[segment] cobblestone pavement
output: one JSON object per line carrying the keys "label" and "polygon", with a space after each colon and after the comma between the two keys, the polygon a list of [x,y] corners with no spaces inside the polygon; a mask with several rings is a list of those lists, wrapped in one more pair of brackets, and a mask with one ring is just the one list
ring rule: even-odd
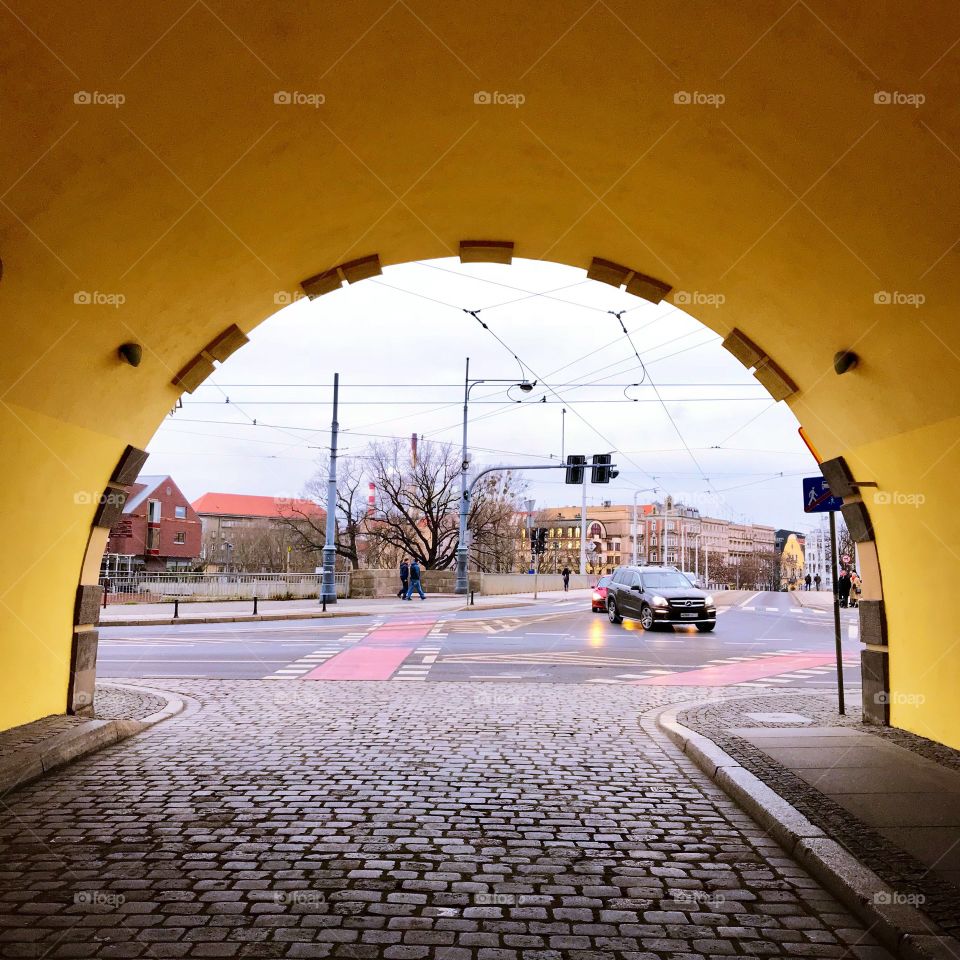
{"label": "cobblestone pavement", "polygon": [[593,960],[755,956],[888,959],[859,924],[660,734],[646,709],[697,695],[692,689],[491,684],[299,683],[295,681],[183,681],[162,683],[200,704],[149,731],[76,763],[10,796],[0,811],[0,957],[323,957],[461,960]]}
{"label": "cobblestone pavement", "polygon": [[125,685],[121,687],[110,684],[97,684],[94,702],[97,719],[143,719],[163,709],[167,704],[167,700],[142,690],[137,690]]}
{"label": "cobblestone pavement", "polygon": [[730,727],[791,727],[790,723],[765,722],[745,717],[746,713],[798,713],[810,718],[818,725],[855,728],[858,732],[874,735],[952,769],[960,769],[960,752],[900,729],[862,725],[860,705],[848,696],[846,716],[837,715],[836,693],[780,692],[775,694],[739,699],[733,702],[708,703],[680,714],[678,721],[710,738],[739,763],[770,786],[811,821],[843,845],[897,891],[909,896],[918,896],[925,912],[946,931],[956,936],[960,935],[960,889],[932,873],[930,869],[755,745],[729,732]]}

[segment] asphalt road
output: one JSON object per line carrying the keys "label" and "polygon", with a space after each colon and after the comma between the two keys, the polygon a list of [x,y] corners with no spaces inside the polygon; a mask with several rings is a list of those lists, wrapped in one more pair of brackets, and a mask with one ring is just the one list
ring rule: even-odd
{"label": "asphalt road", "polygon": [[[611,625],[605,615],[591,613],[579,599],[498,611],[431,612],[429,602],[414,602],[409,613],[388,617],[219,624],[101,628],[98,675],[103,678],[175,678],[438,681],[537,681],[553,683],[732,686],[777,688],[783,686],[836,687],[832,613],[799,607],[787,593],[760,593],[732,608],[720,608],[716,632],[700,635],[693,627],[646,633],[636,622]],[[860,681],[856,610],[843,610],[842,617],[845,685],[858,688]]]}

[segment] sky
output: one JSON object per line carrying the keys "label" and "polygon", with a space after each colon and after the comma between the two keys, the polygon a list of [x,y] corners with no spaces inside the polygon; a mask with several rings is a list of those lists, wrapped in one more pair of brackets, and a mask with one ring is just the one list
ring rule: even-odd
{"label": "sky", "polygon": [[[170,474],[191,501],[208,491],[299,497],[329,444],[333,374],[340,373],[340,453],[363,456],[371,442],[418,433],[425,442],[460,444],[466,357],[470,362],[470,378],[492,381],[472,387],[469,411],[469,445],[475,466],[559,463],[561,453],[613,453],[621,474],[607,486],[588,485],[588,503],[632,503],[635,490],[642,504],[669,494],[711,516],[807,531],[812,520],[802,512],[801,477],[817,475],[818,469],[797,432],[798,423],[785,403],[775,403],[747,370],[721,347],[721,337],[670,303],[653,304],[586,277],[585,270],[539,261],[517,260],[511,265],[469,264],[449,259],[404,264],[311,301],[302,298],[283,307],[250,333],[250,342],[223,364],[164,421],[149,446],[148,472]],[[580,488],[566,485],[561,470],[528,472],[528,493],[538,509],[580,503]],[[538,383],[528,394],[514,386],[523,379]]]}

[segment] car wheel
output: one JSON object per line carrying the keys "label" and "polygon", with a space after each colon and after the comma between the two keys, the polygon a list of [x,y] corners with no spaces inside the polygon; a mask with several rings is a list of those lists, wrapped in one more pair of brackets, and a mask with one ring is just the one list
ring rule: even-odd
{"label": "car wheel", "polygon": [[698,632],[705,633],[713,631],[715,627],[715,623],[705,623],[701,624],[697,624],[697,628]]}
{"label": "car wheel", "polygon": [[608,600],[607,605],[607,612],[610,623],[617,624],[622,623],[622,618],[619,613],[616,603],[612,600]]}
{"label": "car wheel", "polygon": [[655,622],[653,612],[650,607],[645,605],[641,610],[640,619],[640,623],[644,630],[653,630],[655,626]]}

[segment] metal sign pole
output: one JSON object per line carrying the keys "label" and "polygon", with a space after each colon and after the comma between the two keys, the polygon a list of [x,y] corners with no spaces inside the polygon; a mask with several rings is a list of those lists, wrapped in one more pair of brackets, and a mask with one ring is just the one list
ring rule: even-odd
{"label": "metal sign pole", "polygon": [[837,677],[838,691],[838,709],[840,716],[845,714],[842,650],[837,561],[837,549],[835,511],[829,511],[829,518],[831,545],[831,557],[833,588],[833,605]]}

